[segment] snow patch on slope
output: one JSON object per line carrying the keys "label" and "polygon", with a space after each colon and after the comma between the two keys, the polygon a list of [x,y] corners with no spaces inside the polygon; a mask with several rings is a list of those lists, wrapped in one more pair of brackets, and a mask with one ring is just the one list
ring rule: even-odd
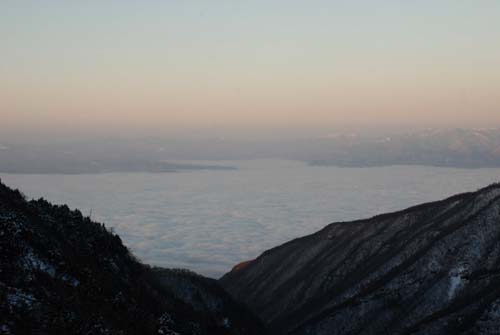
{"label": "snow patch on slope", "polygon": [[459,266],[458,268],[454,269],[450,272],[449,286],[448,291],[448,298],[449,300],[453,299],[456,293],[463,285],[463,280],[462,275],[465,269],[463,266]]}
{"label": "snow patch on slope", "polygon": [[52,277],[55,277],[56,271],[55,267],[47,262],[43,260],[36,255],[34,254],[32,250],[29,250],[23,258],[22,260],[24,268],[27,270],[38,270],[42,271],[46,273]]}

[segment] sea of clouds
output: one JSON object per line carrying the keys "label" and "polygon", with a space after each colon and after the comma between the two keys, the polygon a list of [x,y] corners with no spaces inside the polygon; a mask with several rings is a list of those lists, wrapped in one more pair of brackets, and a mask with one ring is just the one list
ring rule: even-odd
{"label": "sea of clouds", "polygon": [[43,197],[54,203],[66,203],[73,208],[79,208],[85,216],[92,213],[92,219],[103,222],[117,232],[128,247],[144,262],[160,266],[188,268],[210,277],[219,277],[241,261],[255,258],[265,250],[297,237],[314,232],[331,222],[363,218],[425,202],[439,199],[460,192],[475,190],[500,179],[500,169],[459,169],[413,166],[402,166],[367,168],[344,168],[309,166],[301,162],[273,160],[217,162],[224,165],[237,166],[238,170],[203,170],[168,173],[118,173],[83,175],[34,175],[0,174],[3,182],[12,187],[19,188],[30,198]]}

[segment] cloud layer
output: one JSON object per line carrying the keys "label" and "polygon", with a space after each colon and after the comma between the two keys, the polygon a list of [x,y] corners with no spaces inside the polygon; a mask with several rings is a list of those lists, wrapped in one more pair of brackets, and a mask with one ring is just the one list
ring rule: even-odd
{"label": "cloud layer", "polygon": [[423,167],[345,168],[327,167],[312,167],[298,162],[271,160],[223,162],[240,168],[233,171],[196,171],[156,174],[130,173],[117,173],[97,175],[24,175],[2,174],[1,179],[9,186],[19,188],[30,197],[43,197],[55,203],[67,203],[71,207],[81,209],[85,216],[92,210],[92,218],[113,227],[137,256],[146,263],[170,267],[185,267],[209,276],[218,277],[240,262],[256,257],[263,251],[293,238],[314,232],[330,222],[357,219],[441,198],[455,193],[477,189],[499,179],[500,169],[481,169],[471,170]]}

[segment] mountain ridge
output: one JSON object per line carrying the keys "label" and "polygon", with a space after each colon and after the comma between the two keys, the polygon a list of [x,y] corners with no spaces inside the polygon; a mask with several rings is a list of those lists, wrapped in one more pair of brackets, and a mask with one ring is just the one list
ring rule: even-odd
{"label": "mountain ridge", "polygon": [[167,269],[151,267],[138,261],[123,244],[120,237],[101,224],[84,217],[78,210],[70,210],[66,205],[56,206],[42,199],[27,201],[19,191],[11,189],[0,183],[0,316],[0,334],[127,334],[202,335],[215,334],[226,335],[265,334],[265,329],[260,321],[240,303],[234,301],[220,286],[217,281],[185,270]]}
{"label": "mountain ridge", "polygon": [[240,263],[218,281],[194,273],[188,270],[152,267],[139,262],[112,231],[64,205],[53,205],[42,199],[27,201],[19,191],[10,189],[0,182],[0,330],[0,334],[47,334],[56,333],[205,335],[285,334],[290,335],[315,334],[362,334],[497,334],[500,327],[500,185],[496,183],[474,192],[469,192],[356,221],[331,223],[315,233],[295,239],[266,251],[254,260]]}
{"label": "mountain ridge", "polygon": [[[440,201],[414,206],[404,210],[357,221],[333,223],[315,233],[289,242],[265,252],[241,270],[230,272],[221,278],[221,283],[236,299],[245,303],[264,320],[276,334],[352,334],[407,333],[411,330],[417,333],[444,334],[453,322],[447,320],[448,326],[435,326],[448,317],[444,311],[451,306],[463,306],[455,300],[470,299],[464,292],[480,292],[483,285],[472,284],[468,278],[477,278],[481,272],[490,280],[496,268],[478,258],[475,252],[500,260],[500,245],[497,241],[500,237],[500,184],[494,184],[475,192],[459,194]],[[416,293],[429,294],[425,287],[441,298],[437,302],[430,298],[423,299],[412,311],[404,312],[410,295],[416,297]],[[423,329],[426,319],[425,306],[441,317],[431,322],[439,331]],[[484,302],[485,296],[478,293],[476,304]],[[472,314],[461,311],[463,320]],[[487,232],[494,233],[497,239],[487,237]],[[494,248],[495,256],[488,252],[486,248]],[[451,292],[451,301],[447,300],[446,292]],[[496,291],[494,297],[500,298],[500,292]],[[421,319],[421,324],[410,318]],[[467,289],[459,290],[465,285]]]}

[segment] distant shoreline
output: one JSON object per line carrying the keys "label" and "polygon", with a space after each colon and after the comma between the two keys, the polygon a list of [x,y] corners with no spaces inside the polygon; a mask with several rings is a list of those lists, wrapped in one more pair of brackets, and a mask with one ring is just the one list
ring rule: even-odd
{"label": "distant shoreline", "polygon": [[17,170],[11,169],[0,169],[0,173],[11,174],[30,175],[34,175],[38,174],[43,175],[55,175],[59,174],[64,175],[76,175],[118,173],[172,173],[184,171],[215,170],[237,170],[238,168],[233,166],[213,165],[183,164],[177,163],[155,162],[151,164],[144,164],[144,166],[122,167],[106,167],[105,165],[96,167],[90,166],[82,166],[57,170],[57,168],[46,167],[40,168],[34,167]]}

